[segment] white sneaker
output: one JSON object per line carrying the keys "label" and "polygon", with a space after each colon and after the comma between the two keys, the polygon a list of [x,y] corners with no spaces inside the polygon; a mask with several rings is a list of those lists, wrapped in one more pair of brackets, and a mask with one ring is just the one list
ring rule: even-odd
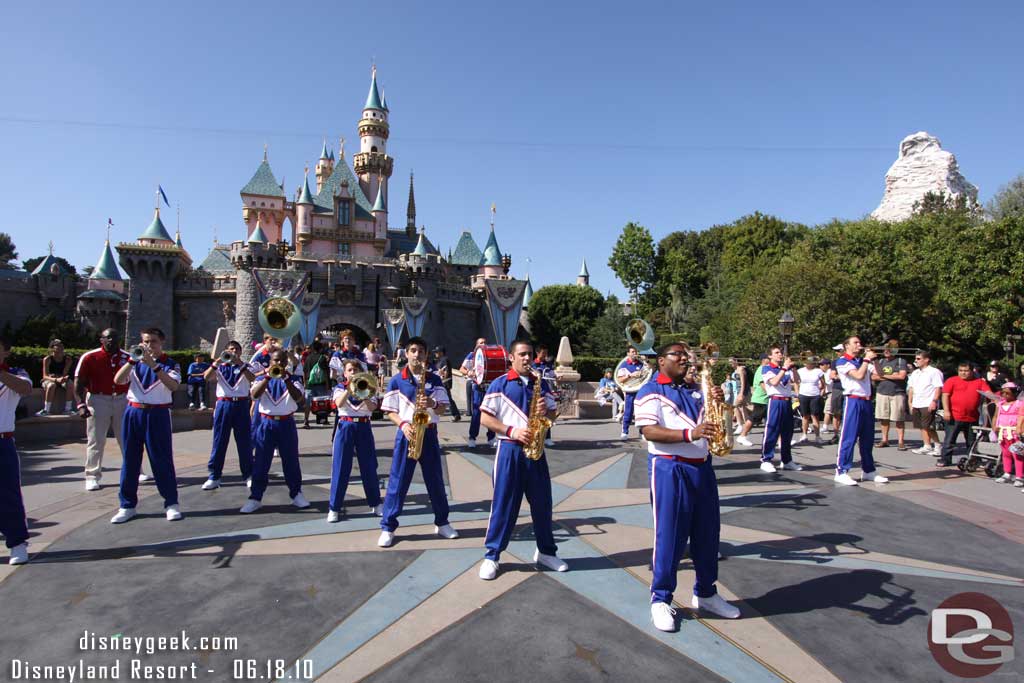
{"label": "white sneaker", "polygon": [[566,562],[556,556],[544,554],[537,550],[536,549],[533,558],[534,562],[557,572],[564,572],[568,570],[568,566]]}
{"label": "white sneaker", "polygon": [[667,632],[673,632],[677,629],[676,618],[676,610],[669,604],[662,602],[655,602],[651,604],[651,616],[654,626],[659,630]]}
{"label": "white sneaker", "polygon": [[760,463],[760,470],[767,473],[777,473],[777,468],[769,461],[764,461]]}
{"label": "white sneaker", "polygon": [[737,436],[740,435],[743,429],[743,425],[737,425],[732,433]]}
{"label": "white sneaker", "polygon": [[753,443],[745,436],[739,436],[735,438],[735,442],[747,447],[752,447]]}
{"label": "white sneaker", "polygon": [[201,404],[200,409],[201,410],[207,410],[208,408],[206,404]]}
{"label": "white sneaker", "polygon": [[298,509],[302,509],[306,508],[310,506],[310,504],[300,491],[292,500],[292,504]]}
{"label": "white sneaker", "polygon": [[252,487],[252,479],[250,476],[248,479],[247,477],[246,484],[247,488],[251,489]]}
{"label": "white sneaker", "polygon": [[221,483],[219,479],[207,479],[202,486],[201,489],[205,491],[215,490],[221,486]]}
{"label": "white sneaker", "polygon": [[692,597],[691,606],[695,609],[701,609],[727,619],[737,619],[740,615],[740,610],[736,607],[725,600],[717,593],[709,597],[701,598],[695,595]]}
{"label": "white sneaker", "polygon": [[479,571],[479,577],[484,580],[491,580],[495,579],[499,568],[499,563],[493,560],[488,559],[484,559],[481,564]]}
{"label": "white sneaker", "polygon": [[781,464],[781,469],[791,471],[801,471],[804,469],[802,465],[799,464],[794,461],[789,461],[791,462]]}
{"label": "white sneaker", "polygon": [[859,483],[851,477],[847,472],[842,474],[836,474],[834,477],[834,481],[837,483],[848,486],[855,486]]}
{"label": "white sneaker", "polygon": [[888,483],[889,479],[877,473],[877,471],[874,471],[870,473],[863,473],[861,481],[872,481],[878,484],[883,484]]}
{"label": "white sneaker", "polygon": [[384,548],[389,547],[394,543],[394,533],[384,530],[381,534],[378,540],[377,545]]}
{"label": "white sneaker", "polygon": [[329,523],[335,523],[339,522],[341,516],[339,511],[330,510],[327,515],[326,521]]}
{"label": "white sneaker", "polygon": [[110,522],[113,524],[118,524],[126,522],[136,516],[136,512],[134,508],[119,508],[118,512],[111,518]]}
{"label": "white sneaker", "polygon": [[998,484],[1006,483],[1010,483],[1013,478],[1009,473],[1005,473],[1000,477],[995,479],[993,483],[1000,483]]}
{"label": "white sneaker", "polygon": [[153,478],[152,477],[144,472],[139,473],[138,482],[141,483],[145,483],[151,480]]}
{"label": "white sneaker", "polygon": [[378,517],[382,516],[382,503],[377,505],[368,507],[371,514]]}
{"label": "white sneaker", "polygon": [[942,454],[941,447],[937,445],[933,445],[931,452],[931,455],[935,457],[941,457]]}
{"label": "white sneaker", "polygon": [[98,480],[90,478],[85,480],[85,491],[95,491],[100,489],[100,485]]}
{"label": "white sneaker", "polygon": [[911,450],[912,453],[922,455],[929,455],[932,453],[932,449],[928,446],[922,446]]}
{"label": "white sneaker", "polygon": [[495,447],[497,442],[496,439],[491,439],[487,441],[487,445],[490,449]]}
{"label": "white sneaker", "polygon": [[245,503],[240,510],[240,513],[245,514],[253,513],[262,507],[262,502],[254,499],[248,499]]}
{"label": "white sneaker", "polygon": [[449,523],[444,525],[435,527],[435,533],[445,539],[454,539],[459,537],[458,533]]}
{"label": "white sneaker", "polygon": [[799,438],[792,442],[792,444],[798,444],[807,441],[807,433],[802,433]]}
{"label": "white sneaker", "polygon": [[1024,479],[1016,478],[1015,478],[1013,482],[1013,487],[1018,488],[1024,488]]}
{"label": "white sneaker", "polygon": [[18,565],[28,563],[28,552],[27,548],[28,546],[27,542],[24,542],[10,549],[9,565]]}
{"label": "white sneaker", "polygon": [[44,408],[35,413],[35,416],[47,416],[51,413],[46,409]]}
{"label": "white sneaker", "polygon": [[547,438],[545,441],[545,446],[550,447],[554,447],[555,443],[552,438]]}
{"label": "white sneaker", "polygon": [[165,514],[167,521],[177,521],[183,519],[178,504],[173,505],[169,506],[165,509]]}
{"label": "white sneaker", "polygon": [[628,440],[629,436],[627,433],[621,433],[619,438],[623,441]]}
{"label": "white sneaker", "polygon": [[475,448],[477,444],[476,443],[476,439],[474,438],[471,438],[467,439],[467,448]]}

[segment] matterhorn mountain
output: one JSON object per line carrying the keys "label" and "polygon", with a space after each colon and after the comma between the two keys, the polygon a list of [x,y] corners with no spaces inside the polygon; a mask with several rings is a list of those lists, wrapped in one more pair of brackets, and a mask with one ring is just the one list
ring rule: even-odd
{"label": "matterhorn mountain", "polygon": [[915,203],[921,201],[927,192],[942,193],[949,199],[966,196],[969,204],[977,203],[978,189],[964,178],[959,170],[956,158],[952,153],[943,149],[939,140],[928,133],[921,131],[905,137],[900,144],[899,155],[886,174],[886,188],[881,203],[871,216],[876,219],[895,222],[909,218],[913,213]]}

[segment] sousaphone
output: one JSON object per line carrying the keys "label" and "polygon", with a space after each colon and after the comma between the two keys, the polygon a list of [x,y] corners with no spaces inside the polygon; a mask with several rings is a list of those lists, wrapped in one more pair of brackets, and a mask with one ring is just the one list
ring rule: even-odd
{"label": "sousaphone", "polygon": [[656,355],[652,347],[655,337],[653,328],[645,321],[641,319],[632,319],[625,329],[625,336],[629,344],[636,347],[643,363],[641,374],[621,381],[619,375],[620,369],[624,368],[629,356],[622,359],[617,365],[613,373],[613,378],[618,387],[625,393],[635,393],[653,377],[653,368],[649,360],[644,357]]}

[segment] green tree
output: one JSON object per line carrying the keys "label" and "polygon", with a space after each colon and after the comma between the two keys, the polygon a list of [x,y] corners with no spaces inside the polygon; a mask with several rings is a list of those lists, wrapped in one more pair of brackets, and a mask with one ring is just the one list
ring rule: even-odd
{"label": "green tree", "polygon": [[554,285],[543,287],[536,291],[531,299],[528,314],[532,334],[537,341],[546,344],[551,350],[557,350],[562,336],[567,336],[575,350],[585,350],[587,338],[595,322],[605,310],[604,297],[595,288],[572,285]]}
{"label": "green tree", "polygon": [[612,357],[623,355],[626,344],[625,329],[629,319],[623,312],[622,305],[614,295],[609,295],[605,301],[603,313],[596,319],[585,340],[585,347],[583,351],[593,356]]}
{"label": "green tree", "polygon": [[996,220],[1017,216],[1024,216],[1024,173],[1012,180],[1006,185],[999,189],[987,205],[988,214]]}
{"label": "green tree", "polygon": [[[23,266],[24,270],[31,272],[47,257],[44,256],[29,258],[23,262]],[[55,260],[69,273],[73,275],[77,274],[76,268],[65,259],[63,257],[55,256]]]}
{"label": "green tree", "polygon": [[646,291],[652,286],[655,275],[655,252],[653,240],[649,231],[642,226],[629,221],[624,228],[616,243],[608,264],[635,301],[639,301],[640,291]]}
{"label": "green tree", "polygon": [[0,232],[0,269],[17,269],[17,265],[11,262],[18,258],[16,247],[10,235],[4,232]]}

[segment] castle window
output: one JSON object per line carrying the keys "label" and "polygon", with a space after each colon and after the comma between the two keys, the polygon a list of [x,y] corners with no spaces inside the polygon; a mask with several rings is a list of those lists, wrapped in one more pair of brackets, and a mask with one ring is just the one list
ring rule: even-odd
{"label": "castle window", "polygon": [[338,255],[344,257],[350,256],[350,247],[349,243],[343,242],[338,244]]}
{"label": "castle window", "polygon": [[345,227],[351,223],[351,212],[350,203],[347,201],[340,201],[338,205],[338,224]]}
{"label": "castle window", "polygon": [[378,148],[376,146],[372,146],[371,148],[371,152],[374,153],[378,152]]}

